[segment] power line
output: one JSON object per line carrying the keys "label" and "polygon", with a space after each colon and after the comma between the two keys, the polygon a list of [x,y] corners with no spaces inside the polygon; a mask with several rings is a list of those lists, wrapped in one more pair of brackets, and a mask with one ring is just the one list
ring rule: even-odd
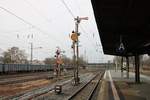
{"label": "power line", "polygon": [[[75,16],[71,10],[68,6],[64,1],[65,0],[60,0],[64,5],[65,7],[71,15],[73,18],[74,20]],[[84,31],[82,27],[81,29]],[[86,35],[85,35],[86,37],[88,36]],[[95,45],[91,45],[93,46]],[[96,47],[94,47],[94,48],[95,48]]]}
{"label": "power line", "polygon": [[[71,15],[74,19],[75,17],[75,16],[71,10],[68,6],[64,1],[65,0],[60,0],[64,5],[65,7]],[[84,31],[82,27],[81,26],[81,31],[82,29],[84,33],[88,33]],[[78,7],[77,6],[77,8],[78,8]]]}
{"label": "power line", "polygon": [[[32,6],[34,5],[27,0],[22,0],[25,2],[30,6],[31,6],[36,13],[40,16],[45,19],[45,21],[51,24],[51,21],[44,16],[43,15],[35,6]],[[62,2],[65,6],[65,8],[66,6],[72,15],[73,17],[74,15],[73,14],[67,5],[64,1],[64,0]]]}
{"label": "power line", "polygon": [[74,19],[75,17],[75,16],[71,10],[65,2],[64,0],[60,0],[64,5],[65,7],[71,15]]}
{"label": "power line", "polygon": [[[73,13],[66,3],[65,4],[64,0],[61,0],[61,1],[64,5],[73,18],[75,18],[74,14]],[[83,32],[89,34],[86,32],[85,31],[81,25],[81,29]],[[79,7],[80,6],[76,4],[78,9],[80,10]],[[93,42],[93,44],[94,44],[94,43]]]}
{"label": "power line", "polygon": [[81,14],[80,11],[81,11],[78,0],[73,0],[77,3],[75,3],[77,8],[78,8],[79,14]]}
{"label": "power line", "polygon": [[[88,33],[84,30],[82,26],[81,27],[82,31],[87,34],[90,34]],[[94,48],[96,47],[93,41],[91,42],[90,42]],[[85,35],[88,39],[89,40],[90,40],[88,36],[86,35]]]}
{"label": "power line", "polygon": [[[46,35],[47,34],[48,36],[48,33],[42,30],[38,27],[25,20],[19,16],[18,16],[14,13],[5,8],[1,6],[0,5],[0,9],[1,9],[14,16],[20,20],[24,22],[24,23],[29,25],[42,33]],[[53,39],[58,42],[59,41],[61,42],[59,43],[64,43],[62,42],[60,40],[57,40],[54,36]],[[54,39],[54,38],[55,38],[56,39]]]}
{"label": "power line", "polygon": [[8,10],[3,7],[0,6],[0,8],[12,15],[14,16],[25,23],[35,28],[36,28],[36,27],[27,21],[22,18],[18,16],[12,12]]}
{"label": "power line", "polygon": [[[78,0],[73,0],[77,2],[75,3],[76,5],[76,9],[77,7],[79,11],[81,11],[80,7],[78,3]],[[81,31],[82,29],[84,33],[85,31],[81,25]],[[87,34],[89,33],[87,32],[86,32]],[[94,33],[93,30],[92,32]],[[94,40],[94,37],[93,38]]]}
{"label": "power line", "polygon": [[15,30],[10,30],[6,31],[4,30],[0,30],[0,32],[5,33],[13,33],[20,32],[30,29],[34,28],[32,27],[28,27],[26,28]]}
{"label": "power line", "polygon": [[[81,26],[82,31],[87,34],[88,34],[89,37],[91,37],[89,33],[85,31],[83,27]],[[95,44],[92,40],[91,44],[92,43],[94,47],[98,49],[96,45],[97,43],[96,41]],[[88,30],[92,32],[93,32],[92,35],[94,41],[95,39],[95,35],[93,36],[94,32],[92,30]],[[101,49],[101,48],[100,47],[100,49]]]}
{"label": "power line", "polygon": [[44,18],[45,21],[49,23],[51,23],[51,21],[44,16],[43,15],[39,10],[35,7],[27,0],[22,0],[25,2],[30,6],[31,6],[36,13],[43,18]]}
{"label": "power line", "polygon": [[[24,2],[25,2],[30,6],[31,6],[36,13],[43,18],[44,18],[45,21],[51,24],[51,21],[44,16],[43,15],[34,5],[33,7],[33,3],[32,5],[28,0],[24,0]],[[65,2],[64,1],[64,3],[65,3]]]}
{"label": "power line", "polygon": [[[61,1],[64,5],[65,7],[71,15],[73,18],[74,20],[75,16],[71,10],[68,6],[64,1],[65,0],[61,0]],[[84,33],[88,33],[86,32],[85,31],[81,25],[81,29]],[[97,48],[96,45],[95,46],[93,42],[91,43],[94,48]],[[85,36],[89,39],[86,34]],[[77,6],[77,8],[78,8],[78,7]]]}

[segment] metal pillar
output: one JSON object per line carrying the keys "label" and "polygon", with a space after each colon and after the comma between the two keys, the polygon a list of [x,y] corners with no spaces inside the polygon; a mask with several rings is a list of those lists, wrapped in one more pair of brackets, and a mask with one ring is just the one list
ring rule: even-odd
{"label": "metal pillar", "polygon": [[76,63],[76,59],[75,50],[75,43],[74,41],[72,45],[73,53],[73,62],[74,72],[74,76],[75,84],[77,84],[76,81],[75,77],[76,79],[76,67],[75,69],[76,65],[75,67]]}
{"label": "metal pillar", "polygon": [[123,72],[123,56],[121,59],[121,72]]}
{"label": "metal pillar", "polygon": [[31,43],[31,57],[30,64],[32,64],[33,54],[33,43]]}
{"label": "metal pillar", "polygon": [[[80,83],[79,82],[79,78],[78,74],[79,68],[79,39],[77,37],[76,50],[77,55],[76,53],[77,56],[77,60],[76,61],[77,65],[76,74],[76,78],[75,81],[76,79],[76,84]],[[78,29],[80,21],[79,17],[77,15],[75,26],[75,33],[78,34]]]}
{"label": "metal pillar", "polygon": [[136,83],[140,83],[140,71],[139,73],[140,60],[139,55],[136,54],[135,57],[135,81]]}
{"label": "metal pillar", "polygon": [[126,70],[127,74],[127,78],[129,78],[129,57],[127,55],[126,60],[126,68],[127,66]]}
{"label": "metal pillar", "polygon": [[80,34],[79,33],[79,24],[81,21],[82,20],[88,20],[88,17],[80,17],[80,19],[78,15],[76,19],[75,17],[75,33],[77,34],[76,47],[76,54],[77,56],[76,59],[77,57],[76,62],[76,68],[75,81],[75,85],[77,85],[79,83],[80,79],[78,73],[79,75],[78,71],[79,73],[79,38],[78,38]]}
{"label": "metal pillar", "polygon": [[118,64],[119,64],[121,63],[117,61],[119,61],[119,57],[117,55],[116,58],[117,60],[115,62],[116,67],[115,65],[115,71],[119,70],[118,69]]}
{"label": "metal pillar", "polygon": [[121,59],[121,77],[123,77],[123,56]]}

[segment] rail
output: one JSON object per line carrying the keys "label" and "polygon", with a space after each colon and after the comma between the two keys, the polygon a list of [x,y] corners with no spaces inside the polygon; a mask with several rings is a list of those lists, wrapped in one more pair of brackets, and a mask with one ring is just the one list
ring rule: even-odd
{"label": "rail", "polygon": [[[94,93],[94,92],[96,89],[100,81],[101,80],[104,73],[105,72],[101,72],[101,73],[96,74],[93,78],[80,88],[67,99],[70,100],[75,100],[76,96],[80,94],[89,84],[90,86],[90,82],[92,85],[92,81],[95,82],[97,83],[91,88],[93,89],[91,89],[89,94],[87,94],[85,98],[87,98],[84,100],[90,100],[92,97]],[[95,80],[98,79],[98,81]],[[83,99],[82,98],[82,100],[83,100]]]}

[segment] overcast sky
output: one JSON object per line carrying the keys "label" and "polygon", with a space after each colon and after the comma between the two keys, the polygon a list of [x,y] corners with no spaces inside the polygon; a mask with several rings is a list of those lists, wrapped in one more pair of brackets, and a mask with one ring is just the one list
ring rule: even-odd
{"label": "overcast sky", "polygon": [[[99,35],[95,21],[92,7],[91,2],[90,0],[0,0],[0,52],[2,52],[13,46],[17,46],[21,49],[25,50],[28,55],[28,59],[30,59],[30,44],[32,41],[34,50],[33,51],[33,58],[42,60],[47,57],[51,57],[54,56],[56,48],[58,45],[61,49],[62,50],[66,50],[65,55],[69,57],[72,57],[72,51],[71,46],[72,42],[69,36],[74,28],[75,28],[75,24],[74,17],[78,16],[81,17],[88,17],[89,19],[90,20],[81,21],[80,25],[79,26],[79,31],[81,34],[79,38],[80,42],[80,55],[82,55],[90,62],[107,62],[107,60],[111,60],[113,58],[112,56],[104,55],[102,49],[100,41]],[[42,47],[42,49],[37,49],[38,47]]]}

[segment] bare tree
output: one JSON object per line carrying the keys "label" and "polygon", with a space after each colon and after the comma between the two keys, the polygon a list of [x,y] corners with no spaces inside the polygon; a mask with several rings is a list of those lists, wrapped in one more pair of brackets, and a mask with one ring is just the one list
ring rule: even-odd
{"label": "bare tree", "polygon": [[9,49],[3,53],[3,62],[6,63],[13,63],[14,64],[19,63],[23,64],[21,63],[27,63],[27,57],[25,53],[25,51],[21,50],[17,47],[13,47]]}
{"label": "bare tree", "polygon": [[44,63],[47,64],[55,64],[56,61],[54,57],[50,58],[45,58]]}

